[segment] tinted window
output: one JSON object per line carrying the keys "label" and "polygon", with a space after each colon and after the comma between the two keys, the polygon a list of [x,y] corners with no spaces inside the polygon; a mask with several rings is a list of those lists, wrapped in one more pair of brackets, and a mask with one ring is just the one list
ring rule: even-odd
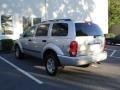
{"label": "tinted window", "polygon": [[91,23],[75,23],[76,31],[76,36],[96,36],[103,35],[103,34],[99,26],[95,24]]}
{"label": "tinted window", "polygon": [[35,33],[35,28],[37,27],[34,26],[30,28],[24,32],[23,37],[32,37]]}
{"label": "tinted window", "polygon": [[52,36],[67,36],[68,32],[68,24],[66,23],[57,23],[53,24],[52,32]]}
{"label": "tinted window", "polygon": [[39,25],[37,29],[36,36],[47,36],[49,27],[49,24],[42,24],[40,25]]}

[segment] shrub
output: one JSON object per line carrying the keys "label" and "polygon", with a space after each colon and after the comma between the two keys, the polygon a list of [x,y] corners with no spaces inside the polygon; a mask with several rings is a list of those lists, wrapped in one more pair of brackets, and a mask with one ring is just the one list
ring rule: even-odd
{"label": "shrub", "polygon": [[115,34],[113,33],[109,33],[104,36],[107,38],[111,38],[115,37]]}
{"label": "shrub", "polygon": [[2,40],[1,41],[1,45],[2,51],[11,51],[13,47],[14,43],[15,42],[11,39],[4,39]]}

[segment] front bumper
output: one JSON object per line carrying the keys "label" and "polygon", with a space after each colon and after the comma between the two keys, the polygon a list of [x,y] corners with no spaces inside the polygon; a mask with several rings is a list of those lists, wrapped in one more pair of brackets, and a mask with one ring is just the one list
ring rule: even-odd
{"label": "front bumper", "polygon": [[88,64],[96,62],[99,62],[107,59],[107,52],[103,52],[95,55],[88,55],[84,56],[72,57],[66,56],[58,55],[58,57],[60,61],[61,65],[72,66],[76,66]]}

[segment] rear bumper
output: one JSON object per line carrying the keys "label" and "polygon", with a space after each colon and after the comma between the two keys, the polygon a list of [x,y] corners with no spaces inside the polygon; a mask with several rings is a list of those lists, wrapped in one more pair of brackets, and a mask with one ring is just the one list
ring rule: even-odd
{"label": "rear bumper", "polygon": [[72,57],[64,56],[58,55],[58,57],[60,61],[61,64],[63,65],[72,66],[76,66],[88,64],[96,62],[99,62],[107,59],[107,52],[103,52],[101,53],[100,53],[96,55],[91,55],[93,56],[90,55],[86,56]]}

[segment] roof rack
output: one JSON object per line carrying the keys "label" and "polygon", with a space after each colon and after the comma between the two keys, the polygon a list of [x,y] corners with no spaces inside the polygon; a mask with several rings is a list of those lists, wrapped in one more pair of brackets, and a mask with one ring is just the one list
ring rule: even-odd
{"label": "roof rack", "polygon": [[51,22],[54,21],[73,21],[70,19],[53,19],[55,20],[50,20],[44,21],[42,22],[46,22],[51,21]]}

